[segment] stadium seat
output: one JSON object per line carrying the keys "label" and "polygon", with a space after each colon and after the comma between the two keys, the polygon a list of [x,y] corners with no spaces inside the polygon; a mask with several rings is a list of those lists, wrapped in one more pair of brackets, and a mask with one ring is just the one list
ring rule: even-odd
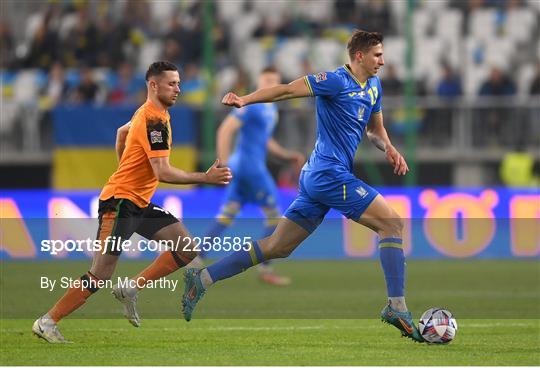
{"label": "stadium seat", "polygon": [[449,0],[439,0],[435,1],[426,1],[422,2],[422,7],[427,10],[433,15],[443,13],[448,11],[448,6]]}
{"label": "stadium seat", "polygon": [[497,66],[503,69],[506,69],[510,67],[511,59],[516,46],[515,42],[508,37],[498,37],[494,38],[489,38],[485,40],[485,53],[484,62],[492,66]]}
{"label": "stadium seat", "polygon": [[388,37],[384,39],[384,52],[385,62],[388,64],[393,64],[395,68],[396,74],[399,79],[403,79],[405,76],[405,39],[401,37]]}
{"label": "stadium seat", "polygon": [[536,0],[528,0],[528,2],[527,6],[531,8],[536,10],[537,13],[540,13],[540,1]]}
{"label": "stadium seat", "polygon": [[435,23],[435,32],[436,36],[443,40],[451,40],[451,42],[459,41],[462,36],[463,13],[456,9],[448,9],[439,14]]}
{"label": "stadium seat", "polygon": [[536,74],[537,66],[533,63],[528,63],[521,66],[518,70],[516,78],[518,96],[523,97],[528,96],[531,84]]}
{"label": "stadium seat", "polygon": [[434,19],[432,15],[428,9],[419,8],[414,14],[413,20],[414,26],[414,33],[417,38],[422,37],[426,37],[430,32],[430,28],[432,27]]}
{"label": "stadium seat", "polygon": [[331,39],[323,39],[314,41],[310,54],[317,56],[309,59],[314,70],[322,71],[333,70],[344,63],[346,54],[342,45],[336,41]]}
{"label": "stadium seat", "polygon": [[251,80],[255,80],[259,72],[263,69],[266,64],[266,55],[259,40],[253,40],[246,43],[240,51],[239,63],[242,68],[250,75]]}
{"label": "stadium seat", "polygon": [[230,25],[237,21],[238,17],[242,15],[245,2],[245,0],[238,0],[234,1],[216,1],[216,12],[219,19]]}
{"label": "stadium seat", "polygon": [[156,60],[159,60],[161,55],[163,46],[163,42],[159,40],[149,40],[143,44],[139,53],[138,66],[137,70],[145,72],[149,65]]}
{"label": "stadium seat", "polygon": [[151,16],[152,20],[152,24],[155,25],[159,32],[164,33],[166,32],[170,24],[170,20],[172,15],[176,14],[178,6],[178,2],[168,1],[149,1],[148,3]]}
{"label": "stadium seat", "polygon": [[496,28],[497,15],[495,9],[477,9],[471,13],[469,20],[469,31],[471,36],[478,40],[484,40],[487,38],[494,38],[496,35]]}
{"label": "stadium seat", "polygon": [[245,42],[251,39],[252,34],[259,25],[261,21],[260,16],[255,12],[249,12],[236,17],[234,21],[231,25],[231,30],[232,44],[235,45],[243,44]]}
{"label": "stadium seat", "polygon": [[40,77],[40,73],[38,70],[30,69],[19,71],[13,84],[13,99],[16,103],[25,104],[35,102],[37,101],[40,83],[39,84]]}
{"label": "stadium seat", "polygon": [[507,12],[505,26],[505,33],[514,40],[519,42],[523,42],[527,41],[533,37],[533,31],[537,25],[537,21],[538,15],[533,12],[529,9],[523,9],[513,9]]}
{"label": "stadium seat", "polygon": [[290,38],[280,46],[275,55],[275,64],[283,74],[284,79],[292,80],[297,78],[303,73],[301,61],[308,54],[309,48],[307,41],[303,38]]}

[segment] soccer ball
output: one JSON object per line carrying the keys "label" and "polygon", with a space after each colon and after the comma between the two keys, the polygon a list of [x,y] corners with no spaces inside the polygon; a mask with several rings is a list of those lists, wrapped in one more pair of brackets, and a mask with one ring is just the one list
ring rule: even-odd
{"label": "soccer ball", "polygon": [[433,307],[424,312],[419,321],[419,331],[426,342],[436,344],[445,344],[450,342],[455,338],[457,329],[458,328],[457,323],[451,312],[442,308]]}

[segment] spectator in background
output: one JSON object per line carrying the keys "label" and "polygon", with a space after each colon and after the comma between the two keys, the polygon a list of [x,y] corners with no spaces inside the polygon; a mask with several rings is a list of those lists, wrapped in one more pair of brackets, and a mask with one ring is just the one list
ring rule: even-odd
{"label": "spectator in background", "polygon": [[169,61],[174,64],[179,65],[183,65],[183,49],[180,43],[176,39],[172,38],[166,38],[163,45],[163,50],[161,59]]}
{"label": "spectator in background", "polygon": [[[356,6],[356,0],[334,0],[334,12],[335,20],[338,24],[345,25],[352,25],[356,23],[355,17],[357,13]],[[362,28],[366,28],[363,26],[362,24]]]}
{"label": "spectator in background", "polygon": [[[529,110],[527,121],[528,119],[528,123],[529,129],[528,133],[530,137],[534,137],[531,142],[534,147],[540,147],[540,107],[537,102],[533,108]],[[538,101],[540,94],[540,60],[537,64],[537,71],[535,76],[530,86],[529,92],[531,97],[534,101]]]}
{"label": "spectator in background", "polygon": [[497,67],[493,67],[490,72],[490,76],[481,86],[479,93],[480,96],[506,96],[513,95],[517,92],[513,81],[506,76],[501,69]]}
{"label": "spectator in background", "polygon": [[58,47],[59,39],[57,30],[52,21],[56,18],[57,12],[57,7],[50,6],[43,15],[31,42],[30,48],[23,64],[25,67],[32,68],[38,67],[44,69],[49,69],[53,63],[58,59]]}
{"label": "spectator in background", "polygon": [[[479,144],[488,144],[492,146],[500,146],[510,143],[515,136],[515,127],[512,123],[510,118],[514,112],[510,106],[503,106],[486,109],[479,109],[479,124],[477,124],[478,130],[476,133]],[[505,75],[501,69],[497,67],[493,67],[487,80],[483,82],[479,91],[479,95],[485,97],[503,97],[515,95],[516,91],[514,83]],[[501,103],[507,100],[502,101],[494,101],[496,107]]]}
{"label": "spectator in background", "polygon": [[41,148],[48,150],[53,147],[53,127],[52,110],[58,105],[66,101],[69,91],[69,86],[65,78],[64,66],[59,62],[55,62],[50,69],[47,82],[40,91],[39,101],[40,109],[39,125],[41,140]]}
{"label": "spectator in background", "polygon": [[206,90],[206,84],[200,73],[200,71],[197,65],[198,64],[190,63],[185,66],[184,72],[182,76],[182,102],[183,102],[189,105],[200,107],[203,105],[207,97]]}
{"label": "spectator in background", "polygon": [[385,67],[384,77],[381,80],[382,85],[385,96],[394,96],[403,94],[403,83],[397,76],[395,66],[392,64],[387,64]]}
{"label": "spectator in background", "polygon": [[524,148],[524,144],[520,144],[512,151],[510,151],[505,154],[499,168],[500,179],[505,186],[512,187],[537,187],[540,183],[540,178],[536,176],[534,171],[535,165],[535,160],[534,155],[528,152]]}
{"label": "spectator in background", "polygon": [[97,46],[98,36],[97,28],[94,23],[90,18],[87,5],[81,5],[77,11],[77,20],[73,28],[68,33],[62,45],[62,51],[64,54],[64,60],[67,66],[75,67],[82,63],[92,67],[97,65],[97,60],[98,50]]}
{"label": "spectator in background", "polygon": [[537,71],[535,76],[530,86],[530,88],[529,93],[532,95],[540,95],[540,60],[537,64]]}
{"label": "spectator in background", "polygon": [[437,96],[445,99],[445,104],[437,109],[428,109],[426,118],[424,123],[426,135],[432,138],[435,145],[439,146],[450,145],[451,141],[447,138],[452,136],[453,124],[452,124],[455,114],[457,114],[456,107],[452,100],[462,95],[462,89],[461,80],[448,63],[443,62],[441,66],[442,70],[441,79],[438,83],[436,89]]}
{"label": "spectator in background", "polygon": [[73,102],[77,104],[92,104],[96,102],[99,89],[97,84],[94,79],[93,70],[87,66],[83,66],[80,70],[81,76],[81,80],[79,85],[75,89],[73,97]]}
{"label": "spectator in background", "polygon": [[443,62],[442,67],[442,77],[437,86],[437,95],[441,97],[447,98],[451,98],[458,97],[462,95],[462,89],[461,80],[459,76],[452,69],[449,64]]}
{"label": "spectator in background", "polygon": [[9,25],[6,20],[0,19],[0,68],[5,69],[11,69],[15,67],[15,46],[13,36]]}
{"label": "spectator in background", "polygon": [[40,92],[40,105],[45,109],[49,110],[53,108],[57,105],[65,101],[68,95],[69,86],[65,79],[64,66],[59,62],[55,62],[52,66],[50,70],[47,82]]}
{"label": "spectator in background", "polygon": [[98,67],[108,67],[117,68],[119,64],[126,60],[126,56],[124,50],[124,46],[127,42],[129,38],[129,27],[126,23],[123,18],[117,22],[113,22],[110,17],[105,16],[97,19],[97,32],[96,45],[97,49],[96,62]]}
{"label": "spectator in background", "polygon": [[145,92],[145,83],[144,79],[134,75],[133,68],[130,63],[124,62],[119,65],[116,71],[116,80],[108,96],[107,103],[114,104],[139,104],[144,102]]}
{"label": "spectator in background", "polygon": [[388,34],[394,34],[393,27],[393,22],[391,22],[391,16],[388,4],[385,0],[360,0],[357,9],[357,19],[356,24],[362,25],[362,29],[373,31],[384,30]]}

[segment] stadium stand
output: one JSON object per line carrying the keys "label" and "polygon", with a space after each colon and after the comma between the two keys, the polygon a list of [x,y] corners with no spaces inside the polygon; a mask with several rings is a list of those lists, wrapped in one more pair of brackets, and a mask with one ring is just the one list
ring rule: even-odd
{"label": "stadium stand", "polygon": [[[51,129],[43,129],[48,112],[57,105],[80,104],[81,78],[86,69],[97,87],[88,101],[97,107],[118,103],[119,81],[122,65],[128,63],[134,69],[123,83],[133,97],[124,102],[137,104],[137,87],[143,91],[142,74],[149,62],[166,57],[184,69],[197,70],[189,87],[192,93],[186,101],[195,110],[199,109],[208,95],[220,114],[224,113],[219,104],[222,94],[235,86],[238,77],[246,73],[252,86],[256,75],[267,65],[275,64],[287,80],[302,75],[307,61],[314,71],[333,69],[347,61],[342,46],[350,30],[355,27],[381,31],[385,36],[385,56],[387,64],[392,64],[397,78],[404,84],[408,76],[405,59],[408,46],[406,38],[406,2],[385,0],[266,1],[262,0],[215,1],[215,14],[210,25],[214,39],[214,87],[211,94],[201,92],[209,78],[203,66],[203,2],[194,0],[177,2],[137,1],[87,1],[53,2],[2,2],[3,12],[0,29],[2,48],[0,80],[2,85],[2,110],[0,136],[4,154],[0,161],[4,164],[17,156],[33,160],[38,153],[42,161],[54,148]],[[483,174],[478,176],[479,184],[498,183],[493,167],[504,156],[504,150],[521,143],[532,150],[539,148],[540,138],[526,132],[538,131],[537,108],[530,92],[540,58],[540,2],[534,0],[508,1],[486,0],[426,0],[418,2],[413,14],[414,52],[413,78],[416,86],[418,112],[417,133],[418,150],[416,157],[419,162],[449,162],[457,165],[465,157],[474,157]],[[493,107],[522,110],[512,136],[475,145],[474,134],[483,134],[475,126],[478,109],[488,109]],[[449,141],[453,143],[441,151],[436,122],[428,120],[450,106],[437,98],[437,89],[443,77],[443,65],[449,65],[459,78],[464,94],[454,104]],[[478,97],[480,89],[494,67],[502,69],[516,84],[517,93],[513,98]],[[57,62],[65,67],[65,93],[51,106],[46,96],[52,66]],[[403,142],[404,131],[399,125],[404,100],[398,96],[384,103],[391,129]],[[287,104],[282,107],[284,114],[310,116],[293,110],[314,108]],[[293,133],[283,137],[286,146],[297,143]],[[197,150],[200,142],[194,137],[193,147]],[[385,74],[384,67],[381,75],[384,90]],[[454,185],[463,182],[454,177]]]}

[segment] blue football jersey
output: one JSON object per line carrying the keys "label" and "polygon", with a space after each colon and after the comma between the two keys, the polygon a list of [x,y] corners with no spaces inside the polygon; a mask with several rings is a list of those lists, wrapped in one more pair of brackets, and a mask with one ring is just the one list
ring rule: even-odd
{"label": "blue football jersey", "polygon": [[347,64],[331,72],[322,72],[317,74],[304,76],[304,80],[312,95],[316,97],[317,138],[314,150],[303,169],[307,171],[324,170],[352,171],[354,155],[363,135],[364,131],[372,113],[378,113],[382,111],[381,101],[382,95],[382,90],[379,78],[375,76],[370,78],[364,83],[360,83]]}
{"label": "blue football jersey", "polygon": [[278,110],[274,103],[260,103],[249,105],[239,109],[235,109],[230,113],[243,123],[238,133],[235,147],[228,164],[236,166],[236,169],[247,169],[261,165],[266,167],[267,147],[268,140],[271,138],[278,119]]}

